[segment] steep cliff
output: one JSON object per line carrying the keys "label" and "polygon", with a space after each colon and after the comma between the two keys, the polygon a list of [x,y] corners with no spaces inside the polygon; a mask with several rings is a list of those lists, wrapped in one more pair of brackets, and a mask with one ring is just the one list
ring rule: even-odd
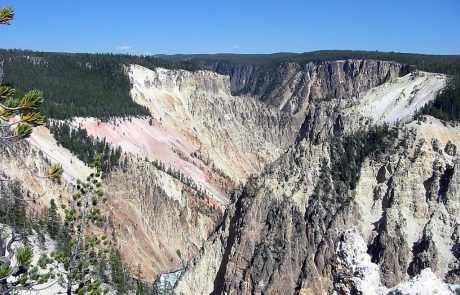
{"label": "steep cliff", "polygon": [[[220,222],[222,214],[221,209],[214,203],[174,177],[158,169],[149,161],[134,154],[126,153],[122,158],[123,165],[107,174],[103,180],[103,188],[109,198],[107,204],[102,208],[105,214],[111,221],[106,233],[112,236],[125,260],[132,267],[140,267],[146,280],[153,281],[158,274],[182,268],[184,263],[199,254],[199,249]],[[68,150],[57,144],[53,137],[45,127],[38,127],[34,131],[30,139],[25,142],[6,146],[0,154],[0,170],[4,180],[18,182],[33,200],[28,200],[32,209],[39,213],[53,199],[59,204],[65,204],[75,191],[76,179],[84,179],[93,171]],[[65,172],[60,183],[36,176],[45,175],[50,162],[62,164]]]}
{"label": "steep cliff", "polygon": [[3,80],[3,75],[4,77],[3,68],[3,62],[4,61],[0,62],[0,84]]}
{"label": "steep cliff", "polygon": [[87,130],[89,134],[95,137],[104,138],[114,145],[122,147],[124,151],[162,163],[182,173],[193,180],[221,205],[227,205],[227,192],[236,184],[243,182],[249,175],[257,173],[281,154],[287,146],[293,143],[300,127],[301,122],[292,117],[251,97],[231,95],[228,77],[207,71],[189,72],[181,70],[168,70],[159,68],[154,71],[137,65],[132,65],[126,69],[132,83],[131,93],[134,101],[150,109],[152,117],[130,118],[115,118],[106,122],[102,122],[93,118],[73,118],[71,123]]}
{"label": "steep cliff", "polygon": [[282,62],[260,66],[248,65],[226,65],[219,64],[215,66],[215,70],[220,73],[229,74],[232,82],[232,91],[239,93],[248,93],[271,105],[294,114],[302,110],[305,103],[312,99],[324,99],[352,97],[390,80],[408,74],[411,70],[410,66],[394,62],[370,60],[340,60],[342,61],[296,63]]}
{"label": "steep cliff", "polygon": [[378,265],[372,262],[370,255],[366,253],[367,247],[364,241],[357,230],[353,229],[349,229],[344,232],[337,248],[337,254],[334,260],[334,290],[333,295],[346,294],[381,295],[410,294],[451,294],[460,286],[446,283],[441,280],[434,274],[430,268],[426,268],[410,280],[400,283],[394,287],[388,288],[382,285],[380,277],[381,276]]}
{"label": "steep cliff", "polygon": [[[430,267],[440,279],[458,283],[458,201],[457,188],[460,182],[456,172],[457,155],[453,153],[459,143],[459,127],[445,125],[430,116],[415,122],[412,117],[420,106],[433,99],[446,84],[446,76],[419,72],[408,74],[404,65],[371,61],[345,61],[332,63],[324,63],[313,82],[317,86],[306,88],[302,95],[266,95],[264,101],[294,115],[304,113],[305,119],[295,144],[275,162],[267,167],[261,175],[249,182],[225,213],[225,219],[215,236],[203,248],[201,257],[191,263],[176,288],[177,293],[188,294],[189,290],[200,294],[329,294],[334,288],[335,282],[342,279],[337,276],[334,259],[343,232],[349,228],[356,228],[363,236],[373,263],[378,265],[382,283],[387,287],[392,287]],[[289,71],[279,77],[306,76],[298,67],[286,66]],[[376,126],[396,122],[402,122],[393,128]],[[203,275],[214,277],[204,284]],[[281,86],[274,89],[289,89]]]}
{"label": "steep cliff", "polygon": [[105,212],[110,212],[111,220],[119,248],[124,255],[124,259],[131,262],[133,267],[140,265],[146,279],[153,282],[156,274],[180,269],[189,260],[198,255],[200,248],[214,230],[221,219],[222,214],[220,208],[180,181],[157,169],[149,162],[142,158],[127,156],[123,167],[108,174],[104,184],[110,198]]}
{"label": "steep cliff", "polygon": [[242,92],[246,92],[247,85],[260,69],[262,65],[248,64],[244,64],[232,62],[220,61],[210,63],[208,62],[201,62],[208,66],[214,71],[222,75],[228,76],[230,79],[230,88],[233,93],[238,94]]}
{"label": "steep cliff", "polygon": [[213,161],[215,166],[235,181],[242,181],[250,174],[258,172],[267,164],[275,160],[287,146],[293,142],[300,126],[299,122],[294,120],[291,116],[261,103],[252,97],[231,95],[228,77],[205,71],[200,71],[193,73],[187,71],[158,69],[154,71],[134,65],[128,69],[133,83],[132,94],[134,101],[148,107],[153,117],[161,122],[162,126],[176,130],[182,136],[193,142],[198,148],[200,152]]}
{"label": "steep cliff", "polygon": [[[401,287],[401,282],[434,277],[450,283],[459,283],[459,186],[457,147],[460,143],[460,128],[430,117],[413,118],[419,109],[434,98],[446,85],[448,79],[445,75],[415,71],[410,66],[397,63],[371,60],[345,60],[313,63],[282,63],[263,65],[216,64],[214,69],[229,76],[207,71],[186,72],[182,70],[148,69],[138,65],[126,65],[125,70],[131,82],[131,96],[135,102],[148,108],[152,116],[118,118],[103,121],[92,118],[71,118],[71,126],[84,128],[91,136],[104,138],[114,146],[120,146],[124,152],[119,167],[107,174],[103,184],[111,198],[105,210],[111,216],[112,226],[119,248],[128,262],[141,265],[144,275],[151,281],[156,274],[186,267],[174,291],[178,294],[321,294],[352,292],[370,281],[378,292],[391,292]],[[25,169],[6,151],[2,154],[1,168],[9,178],[16,178],[33,193],[46,195],[35,205],[39,210],[54,195],[71,195],[73,181],[86,175],[91,170],[54,141],[46,129],[40,128],[19,151],[36,171],[42,171],[48,159],[63,163],[66,173],[62,185],[30,180]],[[368,276],[354,271],[357,266],[370,270]],[[162,162],[168,169],[159,170],[154,161]],[[352,264],[353,257],[359,257],[361,264]],[[192,186],[183,177],[193,180],[198,185]],[[360,238],[347,235],[351,231],[359,234]],[[181,177],[175,177],[171,170],[181,172]],[[360,247],[350,249],[350,240]]]}

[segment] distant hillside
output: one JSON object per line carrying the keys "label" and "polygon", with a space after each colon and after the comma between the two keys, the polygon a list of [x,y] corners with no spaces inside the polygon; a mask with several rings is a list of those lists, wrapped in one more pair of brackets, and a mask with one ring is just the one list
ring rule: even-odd
{"label": "distant hillside", "polygon": [[[365,51],[328,50],[303,53],[241,54],[188,54],[145,56],[140,56],[105,54],[76,54],[37,52],[18,50],[0,50],[0,61],[3,61],[4,83],[13,83],[17,88],[19,95],[30,89],[39,89],[45,92],[46,101],[42,110],[48,117],[62,119],[77,116],[105,118],[115,116],[148,115],[147,109],[133,102],[129,94],[130,84],[128,77],[123,70],[123,64],[138,64],[151,69],[158,67],[170,69],[181,69],[193,71],[200,69],[209,69],[221,74],[230,76],[234,94],[254,94],[255,86],[265,83],[255,83],[252,88],[247,86],[247,81],[276,81],[279,74],[279,66],[287,62],[302,64],[351,59],[368,59],[386,61],[393,61],[413,66],[419,70],[449,74],[453,77],[449,87],[433,102],[424,108],[423,113],[432,115],[445,120],[460,120],[460,55],[431,55],[388,52]],[[269,89],[274,89],[276,85],[272,85]]]}
{"label": "distant hillside", "polygon": [[177,62],[189,60],[194,60],[200,63],[208,65],[217,62],[228,62],[240,64],[266,64],[278,59],[297,55],[297,53],[287,53],[259,54],[234,54],[230,53],[208,54],[186,54],[164,55],[165,54],[156,55],[156,57],[173,62]]}
{"label": "distant hillside", "polygon": [[354,59],[368,59],[388,61],[393,61],[414,66],[416,69],[429,72],[444,73],[450,75],[452,79],[447,89],[440,94],[436,99],[423,108],[422,113],[424,114],[431,115],[444,120],[460,120],[460,55],[431,55],[406,53],[362,51],[345,51],[329,50],[327,51],[317,51],[305,53],[293,56],[289,56],[275,61],[275,64],[286,62],[294,62],[302,64],[309,62],[318,62],[335,60]]}
{"label": "distant hillside", "polygon": [[351,59],[368,59],[386,61],[392,61],[415,66],[420,70],[435,72],[440,72],[450,74],[456,74],[460,65],[460,55],[433,55],[409,53],[388,52],[370,51],[337,50],[321,50],[283,57],[279,59],[275,60],[275,62],[295,62],[299,63],[316,62]]}
{"label": "distant hillside", "polygon": [[[193,61],[219,73],[230,76],[233,94],[251,94],[260,93],[259,85],[266,85],[268,80],[272,85],[267,86],[269,90],[276,90],[276,81],[281,80],[279,69],[281,65],[287,62],[303,65],[328,61],[355,59],[364,59],[386,61],[393,61],[412,66],[416,69],[424,71],[449,74],[452,78],[448,88],[439,95],[436,100],[424,107],[421,113],[435,116],[444,120],[460,120],[460,55],[433,55],[406,53],[369,51],[335,50],[322,50],[298,54],[294,53],[254,54],[217,54],[211,55],[207,54],[185,55],[161,55],[161,58],[173,61]],[[248,81],[254,83],[249,86]]]}
{"label": "distant hillside", "polygon": [[393,61],[416,66],[421,70],[454,74],[460,63],[460,55],[433,55],[410,53],[388,52],[351,50],[321,50],[312,52],[298,53],[291,53],[287,52],[283,53],[263,54],[233,54],[229,53],[209,54],[194,54],[156,55],[156,57],[173,62],[187,61],[193,60],[201,64],[207,65],[219,62],[242,64],[260,65],[275,64],[285,62],[292,62],[301,63],[329,61],[352,59],[368,59],[386,61]]}
{"label": "distant hillside", "polygon": [[175,63],[153,57],[105,54],[78,54],[37,52],[18,50],[0,50],[0,59],[3,63],[4,76],[3,83],[11,83],[15,85],[18,96],[31,89],[38,89],[44,92],[45,100],[43,111],[47,117],[62,119],[77,116],[105,118],[113,116],[148,115],[148,109],[133,102],[130,96],[130,82],[128,76],[124,71],[123,65],[134,64],[139,64],[151,69],[158,67],[174,69],[179,68],[193,71],[199,69],[195,62],[189,61]]}

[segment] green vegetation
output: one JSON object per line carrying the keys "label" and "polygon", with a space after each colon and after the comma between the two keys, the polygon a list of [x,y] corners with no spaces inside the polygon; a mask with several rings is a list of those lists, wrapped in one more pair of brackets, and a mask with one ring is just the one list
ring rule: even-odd
{"label": "green vegetation", "polygon": [[421,114],[431,115],[444,120],[456,121],[460,120],[460,55],[454,55],[450,56],[442,55],[429,55],[404,53],[384,52],[354,51],[315,51],[285,58],[278,60],[277,63],[284,62],[297,62],[301,63],[312,62],[318,62],[334,60],[353,59],[371,59],[398,62],[414,66],[416,69],[429,72],[444,73],[450,75],[451,79],[446,90],[439,94],[435,100],[423,108]]}
{"label": "green vegetation", "polygon": [[[1,206],[0,211],[0,293],[5,294],[17,293],[21,290],[31,290],[37,285],[45,283],[56,277],[52,263],[45,257],[40,257],[37,263],[33,265],[34,252],[32,247],[25,242],[25,237],[32,232],[32,227],[37,225],[29,219],[27,213],[28,207],[18,185],[7,178],[1,178],[0,199]],[[34,127],[44,124],[45,117],[38,111],[44,100],[42,93],[36,90],[24,91],[22,98],[16,98],[16,89],[10,84],[0,84],[0,140],[1,148],[10,150],[16,159],[25,165],[25,161],[16,154],[14,144],[30,136]],[[54,164],[48,169],[49,175],[37,175],[30,170],[32,177],[58,179],[63,173],[62,166]],[[9,24],[14,17],[13,8],[7,7],[0,10],[0,24]],[[19,248],[12,245],[20,241]],[[27,200],[36,200],[29,196]]]}
{"label": "green vegetation", "polygon": [[214,62],[230,62],[240,64],[246,64],[275,66],[287,62],[293,62],[301,64],[305,64],[310,62],[317,63],[327,61],[332,61],[350,59],[369,59],[385,61],[393,61],[415,66],[419,69],[424,71],[437,72],[451,74],[457,73],[460,62],[460,55],[432,55],[394,52],[365,51],[351,50],[321,50],[298,54],[294,53],[255,54],[216,54],[212,55],[208,54],[182,55],[159,55],[159,57],[173,61],[193,60],[200,63],[206,64],[210,64]]}
{"label": "green vegetation", "polygon": [[386,61],[393,61],[414,66],[416,69],[429,72],[444,73],[450,75],[451,79],[446,90],[441,93],[434,101],[423,108],[421,114],[431,115],[444,120],[456,121],[460,120],[460,55],[431,55],[389,52],[353,51],[332,51],[316,51],[287,57],[279,59],[274,63],[289,62],[295,62],[302,63],[349,59],[372,59]]}
{"label": "green vegetation", "polygon": [[51,118],[62,119],[78,116],[104,118],[119,116],[149,115],[147,108],[134,103],[130,96],[130,81],[123,65],[138,64],[154,70],[156,67],[173,68],[179,68],[193,71],[200,68],[194,61],[185,61],[178,63],[173,63],[150,56],[140,56],[105,54],[80,54],[58,53],[36,52],[20,50],[0,50],[0,60],[4,60],[4,82],[17,84],[19,94],[25,93],[26,89],[41,89],[48,98],[41,108],[44,114]]}
{"label": "green vegetation", "polygon": [[34,127],[44,124],[45,117],[40,112],[38,109],[42,104],[44,100],[43,95],[40,91],[34,90],[26,92],[21,99],[16,98],[16,89],[10,84],[0,84],[0,126],[2,129],[2,133],[0,137],[3,141],[10,141],[14,139],[23,139],[30,136]]}
{"label": "green vegetation", "polygon": [[0,224],[3,224],[15,227],[16,234],[21,235],[26,235],[31,233],[32,229],[32,224],[29,219],[26,208],[28,207],[23,197],[23,195],[20,189],[19,184],[13,182],[1,187],[0,192],[0,202],[3,206],[0,206]]}
{"label": "green vegetation", "polygon": [[93,159],[98,155],[101,155],[101,163],[102,171],[106,173],[112,170],[119,165],[119,162],[122,152],[121,148],[112,148],[108,142],[104,139],[101,139],[90,137],[85,129],[71,127],[70,125],[64,122],[58,122],[56,123],[50,122],[49,125],[50,132],[54,135],[55,139],[64,147],[68,149],[80,159],[87,164],[90,164]]}
{"label": "green vegetation", "polygon": [[56,203],[54,199],[51,199],[49,209],[45,210],[44,212],[44,216],[47,228],[48,233],[50,237],[54,239],[58,237],[60,226],[61,228],[61,222]]}
{"label": "green vegetation", "polygon": [[123,263],[121,256],[119,252],[115,250],[110,253],[110,261],[109,261],[111,269],[111,280],[114,284],[116,289],[119,294],[126,294],[130,287],[128,283],[129,272]]}
{"label": "green vegetation", "polygon": [[427,115],[431,115],[440,119],[448,121],[456,121],[460,120],[460,65],[457,73],[453,75],[453,78],[450,82],[450,86],[437,96],[436,100],[428,104],[422,109],[421,113]]}
{"label": "green vegetation", "polygon": [[331,164],[332,169],[331,174],[334,183],[339,183],[343,184],[343,188],[335,188],[339,194],[349,189],[355,189],[359,178],[359,173],[362,164],[366,157],[379,155],[386,152],[389,147],[393,144],[397,135],[397,129],[388,127],[386,124],[382,126],[373,126],[369,131],[361,130],[341,137],[337,136],[332,139],[330,152]]}
{"label": "green vegetation", "polygon": [[150,161],[147,158],[146,161],[150,162],[155,168],[166,173],[172,177],[178,180],[183,183],[183,184],[196,191],[198,196],[203,199],[206,195],[206,190],[201,188],[192,178],[188,177],[185,175],[179,170],[175,169],[175,168],[170,166],[166,167],[166,165],[162,162],[158,160]]}
{"label": "green vegetation", "polygon": [[104,229],[104,225],[107,221],[100,208],[100,204],[106,203],[107,199],[105,194],[101,189],[101,176],[100,157],[95,157],[91,166],[96,169],[96,173],[91,173],[85,181],[77,180],[77,192],[73,195],[71,200],[66,204],[61,205],[65,215],[64,226],[69,235],[70,253],[58,253],[50,255],[58,262],[64,264],[67,271],[66,276],[66,286],[67,294],[97,294],[108,293],[109,290],[102,286],[102,282],[97,273],[97,264],[99,259],[106,258],[111,248],[111,244],[103,230],[94,230],[98,228]]}
{"label": "green vegetation", "polygon": [[[76,186],[77,191],[68,202],[60,201],[65,218],[63,223],[55,200],[51,200],[49,208],[44,208],[40,215],[27,202],[35,202],[42,196],[33,196],[22,191],[19,185],[3,175],[0,184],[0,257],[0,294],[16,294],[22,291],[37,292],[37,287],[42,291],[57,283],[66,288],[66,294],[107,294],[116,282],[104,281],[99,276],[99,262],[105,261],[108,254],[112,249],[112,242],[104,233],[106,220],[99,206],[108,200],[101,188],[102,163],[109,169],[121,152],[111,150],[105,142],[96,141],[93,152],[103,149],[103,156],[95,156],[93,163],[96,172],[89,175],[85,181],[78,180]],[[28,137],[36,126],[44,124],[45,117],[38,111],[44,102],[42,92],[36,90],[24,91],[21,99],[16,98],[15,88],[9,84],[1,84],[0,89],[0,140],[2,149],[11,149],[13,157],[25,164],[13,147],[15,143]],[[64,171],[59,164],[54,164],[49,167],[47,175],[38,175],[27,166],[32,178],[48,178],[52,180],[59,179]],[[87,143],[88,139],[78,133],[74,137],[70,131],[65,135],[64,127],[58,130],[64,142],[71,144],[73,139],[79,138],[80,142]],[[0,24],[9,24],[14,16],[13,10],[8,7],[0,10]],[[27,236],[35,234],[43,252],[35,263],[34,258],[37,254]],[[137,288],[137,294],[149,294],[147,284],[141,282],[130,285],[129,291]],[[45,247],[46,233],[56,242],[56,249],[50,253]],[[35,60],[28,66],[33,69]],[[66,272],[62,272],[58,268],[65,268]],[[107,271],[117,271],[111,268]],[[49,282],[48,286],[42,285]],[[132,275],[129,280],[133,281]]]}
{"label": "green vegetation", "polygon": [[[263,85],[267,80],[271,80],[266,91],[273,91],[276,87],[276,72],[279,65],[286,62],[295,62],[300,64],[349,59],[370,59],[399,62],[413,66],[419,70],[449,74],[453,77],[448,88],[435,101],[424,108],[422,112],[446,120],[460,120],[460,56],[432,55],[389,52],[366,51],[329,50],[309,52],[300,54],[290,53],[260,54],[221,54],[209,55],[205,54],[185,55],[160,55],[161,59],[156,57],[106,54],[77,54],[37,52],[18,50],[0,50],[0,60],[4,60],[5,82],[18,85],[18,93],[22,95],[28,89],[41,89],[47,94],[47,100],[40,109],[50,118],[62,119],[78,116],[104,118],[116,116],[133,116],[150,114],[146,108],[133,102],[129,94],[130,82],[123,65],[132,64],[139,64],[151,69],[158,67],[174,69],[178,68],[194,71],[202,68],[199,64],[212,69],[217,63],[240,64],[250,64],[259,66],[256,85]],[[252,91],[250,86],[237,93],[242,94]]]}
{"label": "green vegetation", "polygon": [[[0,202],[2,205],[0,208],[0,290],[1,294],[15,294],[20,290],[33,290],[35,286],[56,279],[52,261],[48,261],[45,257],[41,256],[37,263],[33,263],[33,259],[36,254],[31,246],[27,242],[27,237],[35,231],[40,231],[42,227],[28,207],[24,194],[17,183],[10,183],[0,188]],[[19,248],[13,247],[13,243],[19,243]],[[29,195],[26,199],[30,199]]]}
{"label": "green vegetation", "polygon": [[452,69],[455,69],[455,63],[460,63],[460,56],[456,55],[432,55],[408,53],[371,51],[347,50],[321,50],[283,57],[274,61],[274,63],[293,62],[304,64],[310,62],[316,63],[320,62],[353,59],[370,59],[384,61],[392,61],[415,66],[419,69],[425,71],[452,73]]}
{"label": "green vegetation", "polygon": [[[75,232],[71,235],[72,231],[78,230],[69,218],[71,214],[79,224],[78,212],[82,206],[78,207],[77,202],[82,199],[75,198],[65,207],[67,211],[65,222],[62,222],[56,202],[52,199],[49,207],[45,207],[41,214],[29,208],[26,201],[32,199],[30,195],[22,191],[18,183],[11,183],[2,187],[0,191],[0,225],[0,233],[5,234],[3,225],[7,225],[14,230],[14,237],[8,237],[24,244],[15,252],[20,267],[30,269],[31,274],[38,268],[43,269],[50,265],[57,266],[56,261],[63,263],[68,271],[72,255],[75,250]],[[101,294],[108,285],[118,294],[126,294],[133,289],[139,295],[156,294],[162,294],[156,286],[139,279],[141,275],[140,271],[134,275],[123,261],[121,254],[112,246],[115,240],[103,235],[98,235],[99,246],[92,233],[88,232],[88,227],[84,226],[86,235],[92,239],[84,239],[91,243],[85,243],[85,247],[93,245],[97,248],[106,241],[109,248],[105,255],[91,247],[78,251],[80,259],[87,259],[85,263],[80,263],[80,267],[85,265],[98,272],[92,277],[95,284],[91,284],[91,289],[98,285]],[[36,266],[31,263],[30,258],[36,255],[31,246],[25,241],[34,233],[39,237],[44,237],[46,233],[56,243],[56,250],[48,255],[41,255],[39,261]],[[89,221],[98,228],[104,227],[100,222],[102,215],[94,214],[94,208],[92,198],[88,198],[90,207],[88,217]],[[33,275],[43,283],[48,275],[47,280],[52,281],[57,280],[57,274],[49,272],[44,276]],[[84,291],[74,285],[72,294],[77,293],[90,293],[87,285]],[[8,274],[10,270],[0,263],[0,276],[3,277]],[[32,290],[35,284],[31,284],[20,289],[27,290]],[[74,272],[76,278],[81,271],[88,272],[82,269]],[[97,261],[91,260],[92,255],[97,255]],[[43,252],[47,250],[42,248]]]}
{"label": "green vegetation", "polygon": [[[331,142],[330,151],[330,163],[324,158],[321,164],[320,176],[315,188],[315,197],[330,205],[345,205],[350,202],[348,191],[355,189],[360,177],[360,172],[362,164],[367,157],[375,158],[384,153],[393,145],[397,136],[397,129],[385,126],[376,126],[367,131],[361,130],[354,133],[343,136],[339,135],[334,137]],[[327,206],[324,208],[333,208],[338,206]]]}
{"label": "green vegetation", "polygon": [[233,63],[238,64],[250,64],[257,65],[266,64],[280,58],[292,56],[296,55],[296,53],[284,53],[262,54],[241,54],[221,53],[216,54],[186,54],[164,55],[157,55],[158,58],[164,59],[173,62],[195,61],[201,64],[207,65],[211,65],[217,62]]}

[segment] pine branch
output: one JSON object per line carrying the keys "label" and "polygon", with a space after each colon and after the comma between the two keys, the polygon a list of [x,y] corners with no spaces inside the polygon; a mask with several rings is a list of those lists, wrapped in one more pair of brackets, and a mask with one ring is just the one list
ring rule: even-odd
{"label": "pine branch", "polygon": [[14,18],[14,9],[13,11],[12,7],[4,7],[4,8],[0,10],[0,24],[4,24],[9,25],[11,20],[15,19]]}

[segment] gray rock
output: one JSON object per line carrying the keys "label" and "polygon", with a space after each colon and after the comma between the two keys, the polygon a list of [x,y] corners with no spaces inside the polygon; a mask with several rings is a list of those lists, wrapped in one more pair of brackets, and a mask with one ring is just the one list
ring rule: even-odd
{"label": "gray rock", "polygon": [[455,144],[454,144],[449,140],[445,147],[444,151],[449,155],[452,156],[456,156],[457,148]]}
{"label": "gray rock", "polygon": [[[340,242],[342,230],[352,227],[362,228],[369,255],[380,271],[382,283],[389,288],[410,279],[409,271],[413,276],[426,265],[430,265],[439,277],[443,277],[455,267],[457,260],[450,251],[457,241],[453,238],[460,214],[456,207],[459,203],[460,175],[446,156],[418,144],[418,133],[423,138],[428,121],[410,125],[413,134],[408,137],[408,131],[401,127],[394,139],[381,154],[369,156],[358,166],[360,178],[356,188],[352,189],[345,183],[332,177],[341,167],[331,165],[332,140],[355,131],[370,128],[365,117],[346,117],[344,110],[352,106],[362,92],[406,73],[410,68],[396,63],[363,60],[300,64],[282,63],[274,72],[262,73],[260,68],[251,72],[250,79],[245,78],[246,88],[264,102],[304,120],[295,144],[275,162],[270,165],[237,196],[233,209],[227,212],[224,223],[227,227],[220,232],[220,239],[203,249],[203,263],[192,263],[176,290],[187,290],[197,280],[202,281],[208,265],[220,265],[205,293],[218,294],[323,294],[332,292],[334,280],[333,274],[335,251]],[[206,253],[223,253],[214,260],[207,258]],[[427,246],[423,237],[424,231],[432,232]],[[417,158],[412,162],[408,156],[416,153],[418,148]],[[328,169],[321,168],[325,160]],[[416,242],[422,246],[414,248]],[[460,279],[454,276],[453,281]]]}

